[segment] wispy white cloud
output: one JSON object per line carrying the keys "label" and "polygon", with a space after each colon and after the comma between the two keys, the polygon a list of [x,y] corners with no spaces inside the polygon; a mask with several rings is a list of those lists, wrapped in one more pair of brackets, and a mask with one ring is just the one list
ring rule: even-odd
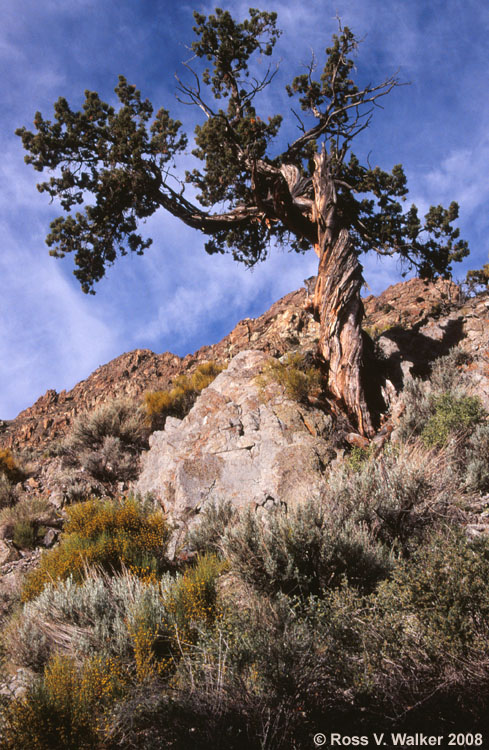
{"label": "wispy white cloud", "polygon": [[0,259],[0,359],[1,364],[0,413],[2,418],[14,417],[16,412],[28,405],[26,392],[32,401],[49,388],[69,388],[109,358],[118,354],[121,343],[117,326],[90,310],[87,299],[77,293],[52,261],[44,254],[35,252],[36,248],[28,251],[10,234],[8,228],[1,224],[2,248]]}
{"label": "wispy white cloud", "polygon": [[462,205],[465,213],[469,216],[482,206],[488,204],[489,194],[489,183],[487,173],[487,169],[489,162],[489,142],[481,144],[477,143],[474,148],[467,147],[454,150],[442,161],[440,165],[426,175],[427,187],[441,196],[444,201],[448,201],[451,197]]}

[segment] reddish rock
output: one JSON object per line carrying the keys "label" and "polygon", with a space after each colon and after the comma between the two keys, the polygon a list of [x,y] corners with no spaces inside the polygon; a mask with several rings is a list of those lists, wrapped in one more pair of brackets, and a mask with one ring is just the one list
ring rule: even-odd
{"label": "reddish rock", "polygon": [[[21,449],[28,446],[42,450],[52,442],[63,438],[78,415],[114,398],[128,398],[140,404],[146,391],[167,389],[177,375],[191,373],[201,362],[213,360],[226,365],[240,351],[255,349],[277,357],[292,349],[315,351],[319,328],[307,308],[309,297],[305,288],[286,295],[261,316],[255,319],[246,318],[238,323],[232,332],[217,344],[203,347],[196,352],[181,358],[169,352],[158,354],[141,349],[126,353],[102,366],[68,392],[50,390],[10,422],[0,422],[0,448]],[[485,355],[488,350],[489,312],[487,298],[483,296],[469,300],[462,305],[458,287],[450,281],[440,280],[434,284],[417,278],[390,287],[378,297],[369,296],[364,300],[365,312],[364,329],[373,337],[378,339],[386,361],[386,367],[399,371],[387,376],[399,387],[402,378],[410,371],[416,372],[417,361],[425,364],[458,342],[478,357],[477,371],[481,379],[481,388],[489,400],[489,385]],[[307,280],[310,288],[314,280]]]}
{"label": "reddish rock", "polygon": [[114,398],[128,398],[140,403],[146,391],[166,389],[179,374],[191,373],[202,362],[212,360],[226,364],[240,351],[251,348],[262,350],[273,355],[280,355],[290,349],[292,336],[303,347],[314,348],[314,339],[317,335],[317,325],[311,316],[304,311],[305,290],[299,290],[288,295],[276,303],[263,315],[256,319],[246,319],[237,324],[233,331],[217,344],[203,347],[196,352],[182,358],[172,353],[155,354],[149,350],[141,349],[126,353],[100,367],[85,380],[81,381],[70,392],[49,390],[30,407],[21,412],[13,421],[2,423],[0,431],[0,448],[22,449],[27,446],[42,449],[50,443],[63,437],[79,413],[96,408],[103,403]]}
{"label": "reddish rock", "polygon": [[358,448],[365,449],[369,447],[370,443],[369,439],[356,433],[349,433],[345,435],[346,441],[351,445]]}

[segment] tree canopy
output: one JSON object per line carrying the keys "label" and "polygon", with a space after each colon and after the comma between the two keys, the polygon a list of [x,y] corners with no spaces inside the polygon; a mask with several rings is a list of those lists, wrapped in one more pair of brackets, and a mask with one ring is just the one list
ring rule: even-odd
{"label": "tree canopy", "polygon": [[[209,253],[231,252],[236,259],[250,266],[265,258],[272,242],[284,243],[296,252],[317,246],[320,223],[329,222],[333,239],[343,229],[349,231],[355,254],[372,250],[382,255],[397,255],[425,277],[450,274],[451,264],[469,253],[453,224],[458,215],[458,204],[431,207],[422,220],[415,205],[405,210],[406,177],[400,164],[389,172],[362,162],[351,149],[354,139],[368,127],[379,100],[400,84],[396,75],[366,87],[355,82],[354,60],[359,42],[349,28],[340,26],[325,54],[325,62],[319,74],[316,59],[287,86],[280,112],[266,117],[259,108],[261,95],[270,86],[276,88],[276,69],[271,65],[257,78],[255,60],[271,58],[279,35],[276,14],[252,9],[241,23],[228,12],[219,8],[208,17],[195,12],[193,58],[185,64],[185,75],[177,80],[177,98],[201,112],[194,135],[195,168],[183,175],[177,160],[186,152],[190,139],[166,108],[156,110],[122,75],[115,90],[121,106],[115,108],[102,100],[97,92],[86,91],[82,108],[75,112],[64,97],[57,100],[51,121],[36,112],[33,132],[23,127],[16,131],[28,153],[24,159],[38,171],[52,173],[38,188],[60,202],[64,214],[53,221],[46,242],[56,258],[74,253],[75,273],[84,292],[90,292],[119,254],[143,253],[152,242],[139,232],[139,224],[161,207],[207,236],[206,249]],[[280,130],[284,116],[291,117],[298,127],[298,137],[283,148]],[[329,213],[317,210],[317,179],[328,183]],[[324,156],[319,174],[319,153]]]}

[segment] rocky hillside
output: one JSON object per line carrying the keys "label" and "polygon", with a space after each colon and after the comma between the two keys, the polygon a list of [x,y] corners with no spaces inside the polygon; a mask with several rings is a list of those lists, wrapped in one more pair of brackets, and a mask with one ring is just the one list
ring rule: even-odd
{"label": "rocky hillside", "polygon": [[[259,318],[241,320],[230,334],[217,344],[203,347],[194,353],[182,358],[170,353],[156,354],[148,350],[136,350],[122,355],[97,369],[92,375],[69,391],[48,390],[34,405],[21,412],[14,420],[0,422],[0,447],[20,450],[26,447],[41,449],[66,434],[76,415],[91,410],[109,400],[121,397],[140,402],[145,391],[165,389],[178,374],[192,372],[201,362],[212,360],[226,364],[240,351],[256,349],[276,357],[291,349],[313,349],[318,328],[308,309],[308,294],[305,288],[286,295]],[[399,380],[401,361],[407,360],[418,368],[459,341],[476,353],[481,362],[476,365],[483,372],[483,351],[486,341],[484,333],[488,314],[484,296],[461,303],[458,288],[448,282],[440,281],[435,285],[414,279],[391,287],[378,297],[370,296],[364,300],[366,314],[364,328],[371,337],[377,338],[391,368],[391,379]]]}
{"label": "rocky hillside", "polygon": [[[316,356],[318,327],[309,310],[308,289],[290,293],[257,320],[244,320],[222,341],[183,358],[140,350],[125,354],[98,370],[68,393],[49,392],[2,429],[0,499],[0,746],[8,735],[9,747],[132,748],[282,748],[307,746],[326,715],[346,737],[354,725],[365,735],[381,730],[454,732],[487,731],[489,574],[489,296],[464,299],[451,282],[426,283],[415,279],[365,299],[366,377],[379,399],[378,432],[370,441],[356,433],[324,387],[324,365]],[[165,389],[146,400],[147,414],[140,407],[145,392]],[[270,715],[278,719],[270,735]]]}

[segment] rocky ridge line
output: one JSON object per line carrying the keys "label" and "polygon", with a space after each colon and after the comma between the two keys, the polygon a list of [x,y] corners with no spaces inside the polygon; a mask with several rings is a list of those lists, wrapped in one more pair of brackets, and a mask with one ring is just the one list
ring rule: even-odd
{"label": "rocky ridge line", "polygon": [[[274,304],[267,312],[255,319],[246,318],[238,323],[231,333],[215,345],[205,346],[183,358],[168,352],[157,354],[143,348],[123,354],[97,370],[69,391],[49,390],[30,407],[21,412],[13,421],[0,423],[0,447],[21,450],[27,447],[42,450],[65,435],[78,414],[91,410],[113,398],[125,398],[140,402],[145,391],[166,389],[178,374],[189,374],[201,363],[210,359],[225,365],[240,351],[255,349],[276,357],[296,348],[314,350],[317,341],[318,325],[308,310],[309,295],[305,288],[287,295]],[[415,343],[411,332],[416,333],[431,320],[437,326],[447,315],[451,321],[452,334],[444,336],[438,332],[438,349],[446,348],[455,336],[458,325],[459,340],[465,336],[475,345],[482,332],[478,322],[480,315],[487,312],[479,297],[471,300],[461,307],[458,289],[452,282],[439,281],[435,284],[415,279],[391,286],[378,297],[370,296],[364,300],[365,312],[364,329],[372,336],[389,341],[385,354],[392,359],[406,357],[413,360],[419,359],[419,341]],[[455,322],[465,318],[465,323]]]}

